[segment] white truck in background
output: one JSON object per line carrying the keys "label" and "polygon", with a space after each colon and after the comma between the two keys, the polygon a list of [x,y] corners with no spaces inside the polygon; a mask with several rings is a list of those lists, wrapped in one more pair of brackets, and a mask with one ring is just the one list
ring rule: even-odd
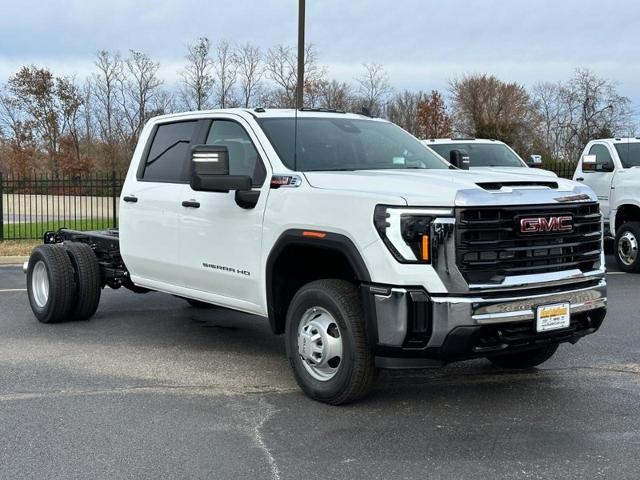
{"label": "white truck in background", "polygon": [[640,272],[640,254],[639,250],[640,234],[640,167],[640,138],[621,138],[599,139],[591,141],[586,145],[576,169],[573,179],[587,185],[596,193],[604,220],[605,235],[614,239],[614,253],[620,269],[626,272]]}
{"label": "white truck in background", "polygon": [[556,173],[541,169],[542,160],[540,155],[531,155],[528,162],[524,161],[515,150],[505,143],[497,140],[462,137],[427,139],[421,141],[444,159],[457,166],[466,161],[470,170],[481,169],[485,171],[494,171],[504,173],[512,173],[520,175],[545,175],[551,177],[557,177]]}
{"label": "white truck in background", "polygon": [[568,180],[543,176],[460,170],[450,165],[414,137],[388,121],[335,111],[299,110],[267,110],[260,108],[191,112],[153,118],[144,128],[133,156],[120,199],[120,231],[82,232],[63,229],[45,234],[44,244],[35,248],[26,267],[29,300],[35,316],[43,323],[90,318],[97,311],[102,287],[125,288],[141,293],[153,290],[181,297],[197,307],[216,305],[268,318],[272,332],[285,335],[287,356],[298,384],[309,397],[334,405],[354,401],[369,392],[378,368],[420,368],[473,358],[485,358],[504,368],[531,368],[549,359],[561,343],[573,343],[599,329],[606,312],[606,285],[600,213],[594,193],[587,186]]}

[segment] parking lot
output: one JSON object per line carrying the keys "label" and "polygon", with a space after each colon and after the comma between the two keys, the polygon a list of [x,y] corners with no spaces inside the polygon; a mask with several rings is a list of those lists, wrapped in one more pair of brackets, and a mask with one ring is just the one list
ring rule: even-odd
{"label": "parking lot", "polygon": [[482,359],[432,370],[381,373],[372,396],[357,404],[335,408],[309,400],[296,388],[285,359],[283,338],[271,335],[266,320],[219,309],[203,310],[191,308],[182,300],[158,293],[142,295],[105,289],[98,313],[91,321],[49,325],[38,324],[29,309],[21,268],[0,268],[0,478],[208,478],[233,479],[364,478],[598,478],[637,479],[640,475],[640,334],[637,327],[640,275],[621,274],[612,268],[609,277],[609,313],[601,330],[573,346],[563,345],[554,358],[535,371],[515,372],[498,369]]}

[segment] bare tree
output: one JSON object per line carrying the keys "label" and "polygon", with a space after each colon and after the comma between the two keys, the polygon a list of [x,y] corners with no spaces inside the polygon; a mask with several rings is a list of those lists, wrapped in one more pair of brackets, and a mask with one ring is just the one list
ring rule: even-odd
{"label": "bare tree", "polygon": [[83,95],[73,79],[64,78],[56,78],[55,92],[60,104],[59,110],[60,114],[60,135],[67,136],[71,139],[71,144],[76,162],[80,162],[81,158],[80,145],[80,112],[84,102]]}
{"label": "bare tree", "polygon": [[345,82],[340,82],[334,79],[332,80],[324,80],[319,83],[319,106],[322,108],[333,109],[345,111],[349,111],[354,108],[355,100],[355,96],[352,86]]}
{"label": "bare tree", "polygon": [[237,80],[237,60],[231,44],[225,40],[221,40],[216,47],[216,59],[214,71],[217,82],[217,92],[216,90],[217,103],[220,108],[227,108],[231,106],[235,103],[233,92],[234,86]]}
{"label": "bare tree", "polygon": [[247,43],[238,48],[236,53],[241,101],[244,107],[249,107],[258,94],[261,87],[261,82],[264,75],[263,56],[260,47]]}
{"label": "bare tree", "polygon": [[81,86],[82,103],[81,120],[83,130],[82,133],[83,141],[88,144],[93,144],[95,139],[95,121],[94,117],[95,113],[94,102],[93,84],[89,77]]}
{"label": "bare tree", "polygon": [[617,130],[628,130],[631,122],[629,106],[631,101],[617,92],[617,86],[608,80],[597,76],[592,72],[586,69],[577,69],[567,86],[576,101],[572,108],[577,110],[578,123],[579,129],[578,133],[579,141],[584,144],[593,138],[613,136]]}
{"label": "bare tree", "polygon": [[363,74],[357,78],[359,96],[363,107],[367,109],[373,116],[379,116],[383,114],[386,101],[392,92],[388,74],[381,65],[374,63],[363,64],[364,70]]}
{"label": "bare tree", "polygon": [[7,90],[0,92],[0,130],[6,138],[13,140],[18,147],[22,146],[23,141],[30,137],[30,127],[20,107],[19,103]]}
{"label": "bare tree", "polygon": [[120,133],[129,151],[133,151],[139,135],[145,123],[156,111],[156,101],[161,89],[162,82],[157,76],[159,63],[154,61],[147,55],[138,51],[130,50],[130,55],[125,62],[125,74],[119,81],[119,102],[122,109],[123,117],[126,122],[120,125]]}
{"label": "bare tree", "polygon": [[183,105],[189,110],[202,110],[208,107],[210,98],[212,94],[215,81],[212,71],[214,66],[214,63],[210,55],[211,49],[211,41],[206,37],[201,37],[194,44],[188,45],[187,53],[185,57],[187,63],[184,69],[180,73],[180,77],[181,87],[179,91],[179,95]]}
{"label": "bare tree", "polygon": [[163,115],[177,112],[181,110],[181,107],[178,102],[174,95],[169,91],[165,89],[161,89],[158,93],[155,100],[153,109],[150,113],[154,115]]}
{"label": "bare tree", "polygon": [[[266,57],[265,66],[268,77],[274,82],[276,88],[272,93],[270,101],[273,107],[295,108],[296,104],[297,72],[297,54],[291,46],[278,45],[268,50]],[[309,93],[315,94],[317,86],[325,75],[325,68],[318,64],[316,51],[312,44],[306,44],[305,49],[304,73],[305,104],[307,104]]]}
{"label": "bare tree", "polygon": [[102,140],[110,144],[115,143],[116,124],[119,120],[118,103],[118,88],[123,80],[123,62],[119,54],[110,52],[105,50],[101,50],[96,55],[96,59],[94,63],[98,71],[93,73],[91,82],[92,84],[93,98],[96,104],[96,119],[99,127]]}
{"label": "bare tree", "polygon": [[575,159],[586,143],[591,139],[621,135],[626,135],[634,129],[629,99],[619,94],[615,84],[607,79],[601,78],[586,69],[578,69],[570,80],[556,84],[542,83],[534,87],[533,94],[542,123],[542,147],[547,156],[563,159]]}
{"label": "bare tree", "polygon": [[421,138],[423,135],[422,129],[418,119],[418,108],[421,102],[427,97],[423,91],[413,92],[405,90],[394,95],[389,101],[387,105],[387,116],[389,120],[395,123],[414,135]]}

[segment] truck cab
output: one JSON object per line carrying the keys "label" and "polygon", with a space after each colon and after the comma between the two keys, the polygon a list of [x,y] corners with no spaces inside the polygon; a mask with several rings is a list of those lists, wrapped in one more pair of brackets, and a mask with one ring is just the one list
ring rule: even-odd
{"label": "truck cab", "polygon": [[584,149],[574,175],[573,179],[589,186],[597,196],[603,216],[605,235],[614,240],[614,250],[617,262],[623,271],[632,272],[640,272],[640,256],[638,250],[640,239],[640,167],[640,138],[611,138],[590,141]]}
{"label": "truck cab", "polygon": [[455,168],[413,136],[386,120],[335,111],[255,109],[190,112],[153,118],[144,128],[133,156],[120,199],[120,231],[80,232],[63,229],[45,234],[45,244],[36,248],[25,268],[31,307],[39,321],[49,323],[92,316],[98,307],[101,287],[124,288],[140,293],[158,291],[186,299],[190,305],[225,307],[267,318],[274,334],[283,334],[289,362],[300,388],[313,399],[337,405],[359,399],[369,391],[379,368],[424,368],[472,358],[484,358],[504,368],[527,369],[549,360],[561,343],[574,343],[599,329],[606,313],[606,286],[600,213],[595,195],[586,185],[555,177]]}

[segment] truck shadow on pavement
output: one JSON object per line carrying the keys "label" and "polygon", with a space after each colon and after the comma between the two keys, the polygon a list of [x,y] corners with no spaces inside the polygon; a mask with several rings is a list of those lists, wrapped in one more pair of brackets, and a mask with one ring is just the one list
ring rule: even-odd
{"label": "truck shadow on pavement", "polygon": [[[13,362],[32,372],[54,372],[57,368],[64,369],[72,386],[75,371],[84,386],[91,377],[120,379],[129,386],[135,383],[209,388],[224,393],[290,392],[303,397],[294,381],[286,358],[283,337],[271,334],[267,319],[220,308],[204,309],[190,307],[182,300],[156,292],[143,295],[105,290],[101,305],[96,316],[88,322],[73,322],[56,325],[41,325],[33,318],[23,294],[16,294],[16,315],[8,318],[0,313],[0,347]],[[539,369],[517,372],[495,368],[487,360],[473,360],[430,370],[381,371],[371,396],[362,405],[392,402],[422,402],[428,398],[437,403],[456,402],[464,398],[472,401],[479,392],[498,403],[510,392],[562,391],[576,381],[599,381],[605,376],[614,377],[626,374],[590,368],[565,368],[561,362],[551,362]]]}

